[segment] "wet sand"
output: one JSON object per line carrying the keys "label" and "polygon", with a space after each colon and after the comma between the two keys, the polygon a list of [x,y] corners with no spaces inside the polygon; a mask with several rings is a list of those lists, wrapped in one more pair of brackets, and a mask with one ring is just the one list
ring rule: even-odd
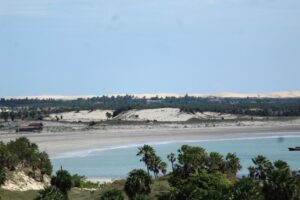
{"label": "wet sand", "polygon": [[170,128],[152,127],[151,129],[143,127],[131,129],[121,129],[123,128],[113,129],[107,128],[107,130],[90,130],[74,132],[54,132],[18,134],[0,134],[0,140],[6,142],[7,142],[21,136],[26,136],[33,142],[38,143],[40,150],[45,150],[52,157],[67,152],[110,147],[134,144],[141,144],[155,142],[182,141],[191,140],[210,140],[223,139],[238,138],[257,137],[276,136],[280,137],[286,135],[300,135],[300,124],[291,123],[281,124],[273,123],[267,126],[248,126],[244,127],[236,126],[225,127],[227,126],[216,127]]}

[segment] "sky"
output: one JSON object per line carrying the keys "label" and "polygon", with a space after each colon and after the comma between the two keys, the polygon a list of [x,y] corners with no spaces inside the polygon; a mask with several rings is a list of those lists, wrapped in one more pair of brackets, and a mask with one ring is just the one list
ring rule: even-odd
{"label": "sky", "polygon": [[63,95],[92,95],[126,93],[206,93],[233,92],[250,93],[300,90],[300,0],[294,0],[25,0],[0,0],[0,96],[40,95],[44,94]]}

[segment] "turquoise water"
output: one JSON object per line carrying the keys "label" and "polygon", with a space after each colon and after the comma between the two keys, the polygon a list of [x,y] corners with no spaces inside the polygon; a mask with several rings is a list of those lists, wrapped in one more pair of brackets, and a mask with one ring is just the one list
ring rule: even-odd
{"label": "turquoise water", "polygon": [[[288,151],[288,147],[300,146],[300,135],[298,136],[268,137],[262,138],[255,138],[233,139],[224,140],[202,141],[188,141],[159,143],[150,143],[156,150],[158,155],[162,157],[163,160],[167,161],[166,156],[171,152],[177,153],[177,149],[183,144],[187,144],[195,146],[200,146],[206,149],[208,152],[215,151],[219,152],[225,155],[229,152],[235,152],[241,160],[243,168],[239,173],[240,175],[248,173],[247,169],[251,162],[251,158],[252,158],[258,155],[264,155],[272,161],[280,159],[286,161],[295,170],[300,170],[300,151],[292,152]],[[117,147],[102,149],[94,149],[85,151],[71,152],[52,159],[55,172],[61,166],[72,173],[76,173],[91,178],[118,178],[127,176],[128,172],[135,168],[145,168],[145,167],[136,156],[138,145],[128,145],[130,146]]]}

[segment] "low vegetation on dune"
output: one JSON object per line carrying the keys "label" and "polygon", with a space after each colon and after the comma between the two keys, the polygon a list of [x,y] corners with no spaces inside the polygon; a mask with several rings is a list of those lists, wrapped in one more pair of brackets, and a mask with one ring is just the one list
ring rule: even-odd
{"label": "low vegetation on dune", "polygon": [[13,141],[11,141],[6,144],[0,142],[0,173],[1,178],[0,183],[4,184],[7,177],[11,176],[15,173],[20,171],[20,170],[30,177],[39,182],[44,182],[44,178],[50,176],[52,172],[52,167],[51,162],[47,153],[45,152],[40,152],[37,145],[35,143],[31,143],[26,137],[21,137]]}
{"label": "low vegetation on dune", "polygon": [[183,113],[193,114],[197,113],[210,112],[224,113],[237,115],[264,116],[300,116],[300,98],[244,98],[230,98],[208,97],[196,97],[187,95],[183,97],[167,97],[163,98],[159,97],[145,98],[139,98],[129,95],[124,96],[106,96],[89,98],[85,99],[81,98],[70,100],[40,99],[0,99],[0,119],[5,121],[18,119],[27,120],[42,120],[46,117],[50,116],[50,114],[54,114],[54,119],[61,120],[61,115],[58,113],[69,112],[89,111],[102,110],[107,110],[107,115],[100,113],[101,119],[110,118],[114,118],[124,112],[135,109],[172,108],[178,108]]}
{"label": "low vegetation on dune", "polygon": [[[167,158],[172,169],[169,173],[167,170],[167,163],[163,161],[156,153],[155,149],[147,144],[138,148],[137,156],[145,165],[145,169],[133,169],[125,180],[118,180],[108,184],[102,184],[86,181],[85,177],[76,174],[72,176],[67,170],[60,168],[51,178],[51,183],[43,189],[39,191],[28,191],[22,192],[5,190],[1,189],[0,192],[2,199],[29,199],[44,200],[53,199],[57,200],[78,199],[119,200],[146,200],[150,199],[167,200],[280,200],[300,200],[300,173],[292,170],[286,162],[280,160],[272,162],[265,157],[260,155],[252,159],[253,163],[249,168],[249,175],[237,178],[237,172],[241,169],[240,160],[234,153],[229,153],[224,156],[216,152],[207,152],[204,148],[184,145],[175,153],[170,153]],[[0,183],[4,184],[7,179],[7,172],[15,170],[18,168],[31,168],[32,176],[37,169],[43,174],[51,175],[52,167],[49,158],[45,152],[39,152],[36,145],[23,137],[5,144],[1,143],[1,150]]]}

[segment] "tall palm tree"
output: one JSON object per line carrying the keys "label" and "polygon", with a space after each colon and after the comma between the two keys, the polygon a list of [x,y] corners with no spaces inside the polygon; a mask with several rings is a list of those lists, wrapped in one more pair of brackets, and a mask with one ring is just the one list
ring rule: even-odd
{"label": "tall palm tree", "polygon": [[138,148],[138,151],[137,156],[140,156],[141,157],[140,161],[145,163],[144,164],[146,165],[147,169],[148,175],[150,175],[150,170],[152,159],[152,158],[155,154],[155,152],[154,148],[149,145],[145,145],[143,146]]}
{"label": "tall palm tree", "polygon": [[150,168],[148,168],[152,171],[153,171],[155,179],[156,177],[157,179],[159,172],[160,169],[159,166],[161,162],[161,158],[159,156],[153,155],[152,155],[150,159]]}
{"label": "tall palm tree", "polygon": [[174,164],[176,160],[176,157],[174,153],[169,153],[171,154],[167,155],[168,160],[171,162],[172,170],[173,172],[174,168]]}
{"label": "tall palm tree", "polygon": [[266,157],[260,155],[252,159],[252,161],[254,165],[255,166],[251,166],[248,168],[250,177],[255,179],[258,180],[266,180],[267,176],[267,173],[273,169],[273,167],[272,162],[267,159]]}
{"label": "tall palm tree", "polygon": [[212,152],[209,154],[209,158],[207,162],[208,168],[208,169],[210,172],[217,171],[222,171],[222,172],[224,171],[225,163],[223,159],[223,156],[220,154],[216,152]]}
{"label": "tall palm tree", "polygon": [[237,173],[242,167],[240,163],[240,159],[237,157],[235,153],[228,153],[226,156],[226,160],[225,167],[228,174],[232,176],[236,176]]}
{"label": "tall palm tree", "polygon": [[167,163],[165,162],[160,162],[159,167],[159,169],[164,176],[167,172]]}

